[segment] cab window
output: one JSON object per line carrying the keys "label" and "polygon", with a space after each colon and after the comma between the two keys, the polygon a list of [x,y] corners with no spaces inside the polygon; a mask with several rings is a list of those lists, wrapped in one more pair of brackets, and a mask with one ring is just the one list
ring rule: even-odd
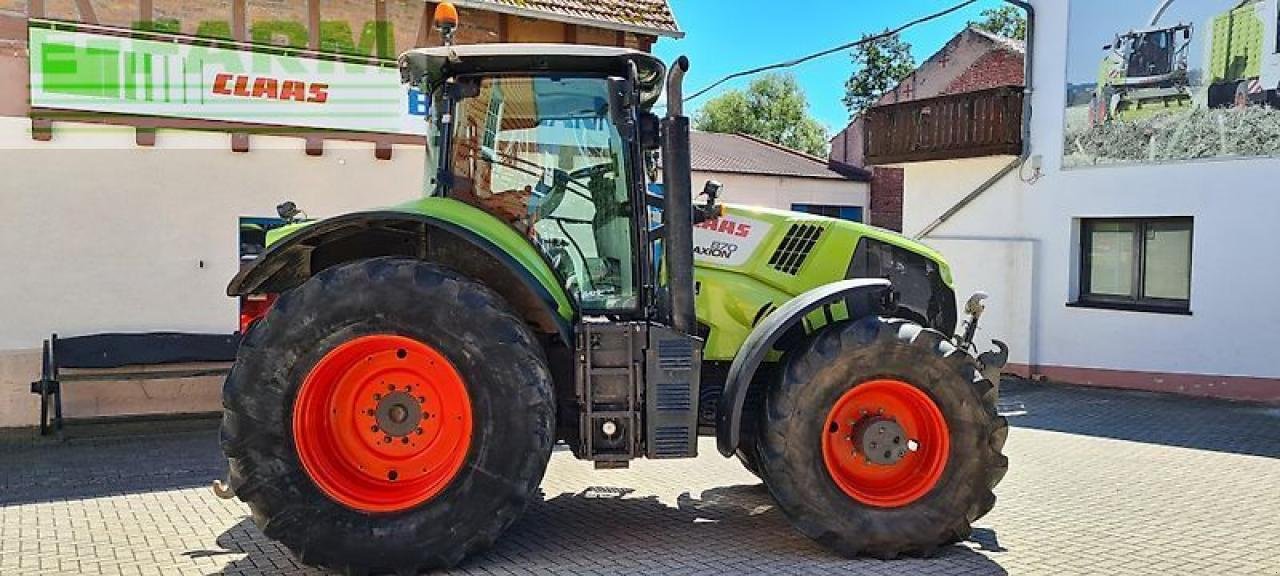
{"label": "cab window", "polygon": [[458,102],[451,156],[453,180],[449,195],[487,211],[528,237],[546,255],[569,293],[577,298],[584,311],[611,312],[635,309],[637,305],[632,209],[626,182],[627,162],[622,136],[610,118],[606,80],[599,78],[501,77],[480,80],[478,94]]}

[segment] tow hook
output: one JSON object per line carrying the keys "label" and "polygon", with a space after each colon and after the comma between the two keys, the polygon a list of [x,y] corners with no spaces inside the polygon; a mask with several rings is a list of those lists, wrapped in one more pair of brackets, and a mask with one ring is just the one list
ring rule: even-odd
{"label": "tow hook", "polygon": [[976,358],[980,365],[980,369],[986,379],[998,388],[1003,367],[1007,364],[1009,348],[1003,341],[993,339],[992,342],[996,347],[996,349],[982,353]]}
{"label": "tow hook", "polygon": [[229,484],[229,483],[219,479],[215,479],[212,484],[212,491],[219,499],[229,500],[235,498],[236,494]]}
{"label": "tow hook", "polygon": [[[959,335],[957,345],[967,351],[976,352],[973,341],[975,337],[979,321],[985,309],[984,301],[990,297],[986,292],[977,291],[969,298],[965,306],[965,312],[968,317],[965,321],[963,333]],[[980,365],[980,370],[985,378],[998,388],[1000,381],[1001,371],[1007,362],[1009,349],[1004,342],[992,339],[992,343],[996,346],[995,350],[988,351],[977,355],[977,359]]]}

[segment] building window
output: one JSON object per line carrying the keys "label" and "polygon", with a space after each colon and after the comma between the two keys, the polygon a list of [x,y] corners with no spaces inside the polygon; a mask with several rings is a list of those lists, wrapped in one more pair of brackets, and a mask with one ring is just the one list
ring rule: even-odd
{"label": "building window", "polygon": [[1189,218],[1144,218],[1140,219],[1086,219],[1081,222],[1081,247],[1080,296],[1075,305],[1158,312],[1189,313],[1193,219]]}
{"label": "building window", "polygon": [[851,206],[808,204],[791,204],[792,211],[801,212],[857,222],[863,222],[863,208],[859,206]]}

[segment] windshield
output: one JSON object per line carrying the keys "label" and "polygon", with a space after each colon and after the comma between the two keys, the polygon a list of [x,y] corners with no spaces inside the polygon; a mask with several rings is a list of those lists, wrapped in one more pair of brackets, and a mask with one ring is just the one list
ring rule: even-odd
{"label": "windshield", "polygon": [[1129,54],[1127,75],[1133,77],[1139,77],[1169,74],[1172,70],[1173,55],[1171,49],[1174,34],[1172,30],[1162,30],[1135,35],[1128,40],[1129,46]]}
{"label": "windshield", "polygon": [[517,229],[543,251],[571,295],[577,297],[583,310],[607,312],[634,309],[637,303],[631,205],[627,187],[625,146],[609,112],[607,80],[598,78],[500,77],[480,80],[478,94],[458,102],[451,155],[453,180],[449,195],[487,211]]}

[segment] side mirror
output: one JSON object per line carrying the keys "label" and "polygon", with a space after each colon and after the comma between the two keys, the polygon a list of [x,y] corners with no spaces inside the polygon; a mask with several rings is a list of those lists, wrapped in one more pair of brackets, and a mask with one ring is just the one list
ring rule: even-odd
{"label": "side mirror", "polygon": [[653,151],[661,148],[660,123],[659,117],[651,112],[646,111],[639,115],[639,138],[641,149],[647,151]]}
{"label": "side mirror", "polygon": [[694,214],[694,218],[695,224],[719,218],[722,214],[722,207],[718,202],[718,198],[723,188],[722,184],[715,180],[708,180],[700,196],[705,196],[706,200],[704,204],[695,207]]}
{"label": "side mirror", "polygon": [[301,213],[294,202],[290,201],[286,201],[277,206],[277,215],[283,220],[288,223],[294,222]]}
{"label": "side mirror", "polygon": [[632,84],[624,78],[616,77],[609,77],[608,82],[608,107],[611,120],[617,126],[626,126],[634,103]]}

